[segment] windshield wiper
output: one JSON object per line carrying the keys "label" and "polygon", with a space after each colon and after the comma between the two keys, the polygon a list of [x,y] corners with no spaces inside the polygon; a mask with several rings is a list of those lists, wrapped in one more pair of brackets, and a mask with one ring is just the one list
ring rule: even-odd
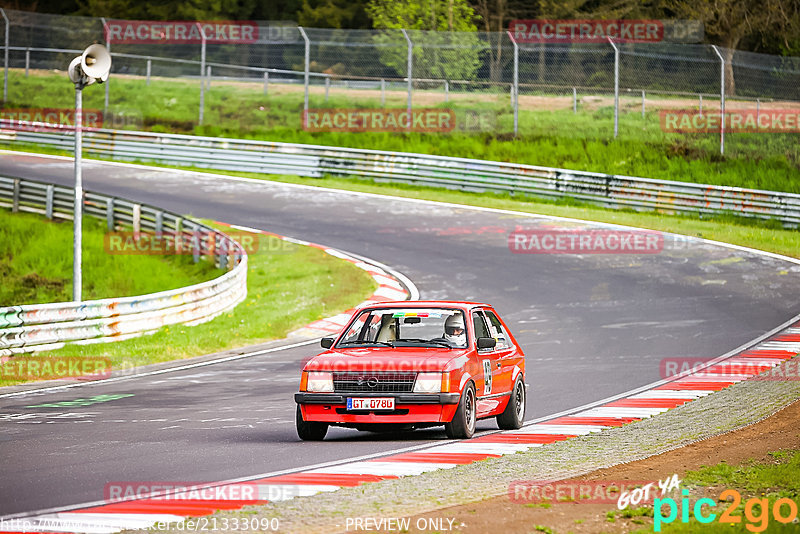
{"label": "windshield wiper", "polygon": [[418,338],[402,338],[395,341],[409,342],[413,342],[429,344],[434,344],[442,346],[450,349],[454,348],[446,341],[437,339],[433,339],[429,340]]}
{"label": "windshield wiper", "polygon": [[395,347],[393,343],[389,342],[378,341],[370,340],[355,340],[353,341],[349,341],[340,343],[340,345],[361,344],[378,344],[386,346],[393,348]]}

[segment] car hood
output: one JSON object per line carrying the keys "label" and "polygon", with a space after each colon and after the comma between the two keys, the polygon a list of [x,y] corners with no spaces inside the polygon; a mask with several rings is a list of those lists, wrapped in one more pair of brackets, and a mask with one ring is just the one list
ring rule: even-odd
{"label": "car hood", "polygon": [[311,359],[306,365],[304,371],[365,371],[382,372],[399,371],[403,372],[416,371],[440,371],[453,369],[454,365],[447,366],[450,363],[465,358],[468,353],[468,349],[459,349],[407,347],[390,348],[386,347],[366,347],[362,348],[334,349],[325,352]]}

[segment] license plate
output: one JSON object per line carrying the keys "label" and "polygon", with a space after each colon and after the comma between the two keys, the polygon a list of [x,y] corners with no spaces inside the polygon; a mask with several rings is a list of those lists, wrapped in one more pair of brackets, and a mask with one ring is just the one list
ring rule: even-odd
{"label": "license plate", "polygon": [[387,398],[347,398],[347,410],[394,410],[395,406],[395,400],[392,396]]}

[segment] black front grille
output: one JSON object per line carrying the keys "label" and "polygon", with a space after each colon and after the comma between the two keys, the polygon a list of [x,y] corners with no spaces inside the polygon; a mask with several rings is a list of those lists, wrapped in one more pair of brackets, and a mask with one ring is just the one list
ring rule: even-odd
{"label": "black front grille", "polygon": [[333,376],[334,392],[412,392],[417,372],[334,372]]}

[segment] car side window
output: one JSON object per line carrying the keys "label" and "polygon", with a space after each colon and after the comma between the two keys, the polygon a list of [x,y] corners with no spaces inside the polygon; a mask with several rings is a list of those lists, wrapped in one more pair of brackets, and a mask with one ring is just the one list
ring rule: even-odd
{"label": "car side window", "polygon": [[492,336],[497,340],[496,348],[501,349],[508,348],[509,344],[508,337],[500,321],[492,311],[484,310],[486,316],[489,320],[490,328],[492,332]]}
{"label": "car side window", "polygon": [[490,334],[485,321],[481,312],[473,312],[472,316],[473,320],[473,325],[476,339],[483,337],[492,337]]}

